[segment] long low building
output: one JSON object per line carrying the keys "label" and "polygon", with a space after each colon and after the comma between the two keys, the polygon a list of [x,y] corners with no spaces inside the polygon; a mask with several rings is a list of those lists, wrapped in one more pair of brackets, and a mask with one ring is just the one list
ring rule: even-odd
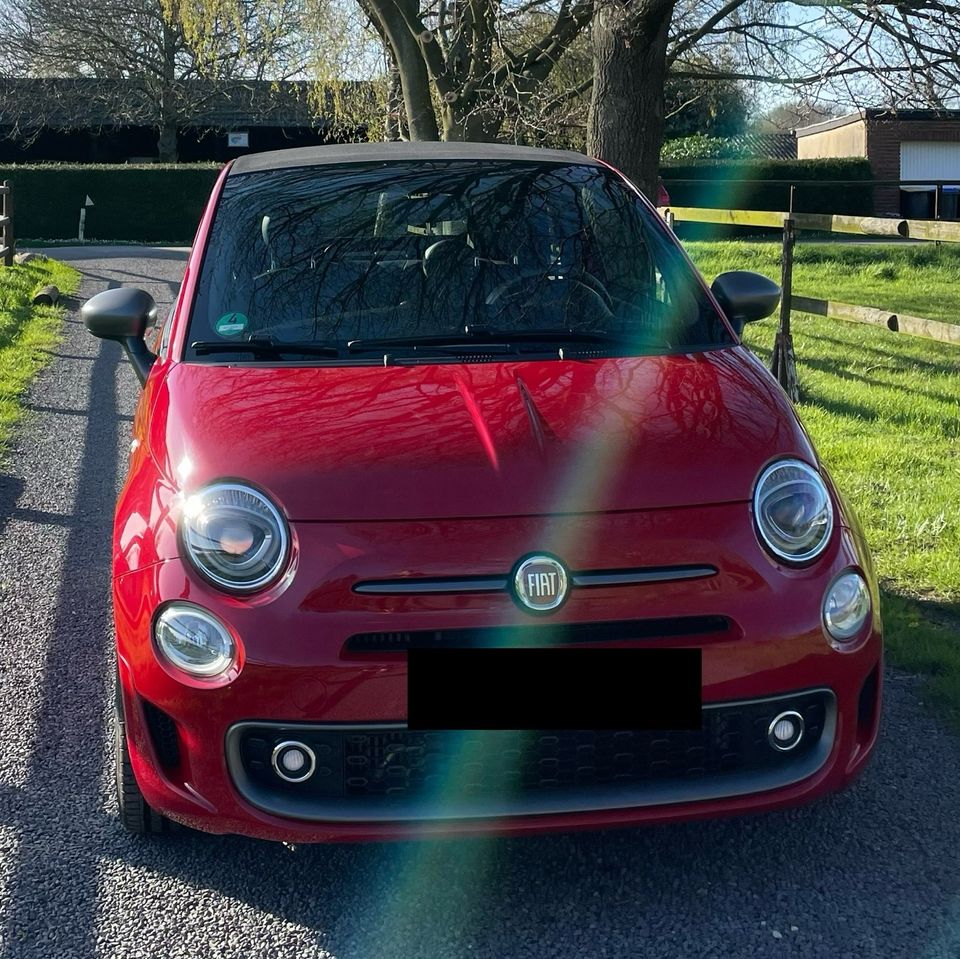
{"label": "long low building", "polygon": [[[53,162],[117,163],[159,160],[161,128],[165,125],[168,145],[175,145],[179,161],[225,161],[244,153],[365,138],[365,128],[360,124],[353,127],[332,123],[331,91],[323,98],[327,106],[320,110],[312,83],[242,80],[215,83],[201,80],[178,81],[161,95],[135,80],[84,78],[0,78],[0,163]],[[357,98],[369,92],[360,84],[346,84],[346,96]]]}
{"label": "long low building", "polygon": [[[829,157],[865,157],[870,163],[877,180],[918,181],[911,185],[878,185],[875,190],[876,213],[926,218],[939,214],[942,218],[957,219],[960,194],[960,110],[916,110],[862,109],[853,113],[796,130],[798,159]],[[945,186],[938,201],[934,183],[955,180],[957,185]]]}

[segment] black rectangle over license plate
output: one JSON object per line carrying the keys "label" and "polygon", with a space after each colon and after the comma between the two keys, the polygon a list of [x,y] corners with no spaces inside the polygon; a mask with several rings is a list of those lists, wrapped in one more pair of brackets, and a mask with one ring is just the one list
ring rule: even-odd
{"label": "black rectangle over license plate", "polygon": [[701,649],[692,648],[648,649],[625,648],[487,649],[413,649],[408,653],[408,724],[411,729],[607,729],[660,730],[701,728]]}

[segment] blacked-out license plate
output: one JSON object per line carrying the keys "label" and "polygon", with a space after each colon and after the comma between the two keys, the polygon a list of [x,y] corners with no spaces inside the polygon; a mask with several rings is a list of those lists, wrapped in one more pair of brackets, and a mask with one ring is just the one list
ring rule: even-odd
{"label": "blacked-out license plate", "polygon": [[701,650],[697,648],[646,649],[607,648],[413,649],[408,653],[408,726],[412,729],[595,729],[660,730],[701,728]]}

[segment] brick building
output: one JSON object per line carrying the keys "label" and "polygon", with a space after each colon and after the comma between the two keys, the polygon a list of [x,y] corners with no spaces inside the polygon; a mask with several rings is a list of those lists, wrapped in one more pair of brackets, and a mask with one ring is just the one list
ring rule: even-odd
{"label": "brick building", "polygon": [[934,216],[935,194],[934,181],[957,180],[956,187],[945,187],[941,197],[939,214],[945,218],[958,218],[958,198],[960,194],[960,110],[916,110],[862,109],[857,112],[796,130],[798,159],[854,156],[867,158],[877,180],[896,180],[933,181],[910,186],[877,186],[875,190],[875,213],[927,217]]}

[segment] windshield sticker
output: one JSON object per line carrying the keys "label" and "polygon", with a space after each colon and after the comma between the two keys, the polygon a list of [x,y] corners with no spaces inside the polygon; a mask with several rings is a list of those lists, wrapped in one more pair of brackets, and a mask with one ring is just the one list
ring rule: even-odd
{"label": "windshield sticker", "polygon": [[216,331],[220,336],[229,337],[237,336],[243,333],[247,325],[247,318],[243,313],[237,312],[230,312],[222,316],[217,320],[215,325]]}

